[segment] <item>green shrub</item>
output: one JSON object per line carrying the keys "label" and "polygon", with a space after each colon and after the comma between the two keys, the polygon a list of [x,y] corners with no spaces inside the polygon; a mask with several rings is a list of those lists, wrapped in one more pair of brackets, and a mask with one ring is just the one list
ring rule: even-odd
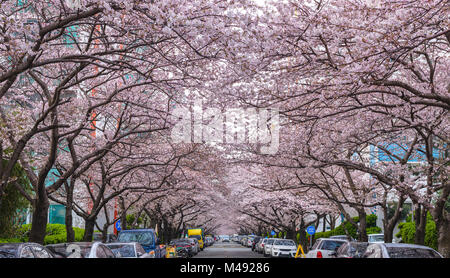
{"label": "green shrub", "polygon": [[[408,243],[415,244],[415,237],[416,227],[414,222],[403,222],[398,224],[399,232],[394,236],[401,238],[402,243]],[[438,238],[437,234],[436,225],[431,216],[428,212],[427,219],[427,223],[425,229],[425,245],[432,248],[436,250],[437,248],[437,238]],[[407,219],[411,220],[411,216]]]}
{"label": "green shrub", "polygon": [[380,227],[374,226],[376,227],[370,227],[366,229],[366,233],[369,234],[377,234],[382,233],[382,229]]}
{"label": "green shrub", "polygon": [[9,243],[24,242],[22,239],[18,238],[1,238],[0,241],[0,243]]}
{"label": "green shrub", "polygon": [[[44,239],[44,245],[50,244],[54,244],[67,242],[67,237],[66,228],[64,224],[47,224],[46,229],[46,235]],[[29,234],[31,230],[31,224],[24,224],[18,229],[17,233],[16,238],[8,239],[6,240],[20,240],[12,242],[27,242],[29,238]],[[75,235],[75,241],[78,242],[83,240],[84,233],[84,229],[76,227],[73,228]]]}

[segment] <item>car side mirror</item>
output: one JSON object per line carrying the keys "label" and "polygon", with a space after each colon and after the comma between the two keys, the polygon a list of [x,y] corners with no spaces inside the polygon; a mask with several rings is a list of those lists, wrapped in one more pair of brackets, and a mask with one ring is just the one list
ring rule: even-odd
{"label": "car side mirror", "polygon": [[140,257],[144,255],[143,253],[139,252],[137,252],[137,257]]}

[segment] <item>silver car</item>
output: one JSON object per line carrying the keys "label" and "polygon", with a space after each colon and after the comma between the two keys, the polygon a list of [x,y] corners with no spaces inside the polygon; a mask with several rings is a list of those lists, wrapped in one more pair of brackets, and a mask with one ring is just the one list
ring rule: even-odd
{"label": "silver car", "polygon": [[444,258],[441,254],[435,250],[429,247],[420,245],[413,244],[391,243],[373,243],[368,246],[362,258]]}
{"label": "silver car", "polygon": [[272,238],[270,238],[264,243],[263,252],[264,257],[270,256],[271,252],[272,245],[273,243],[276,239]]}

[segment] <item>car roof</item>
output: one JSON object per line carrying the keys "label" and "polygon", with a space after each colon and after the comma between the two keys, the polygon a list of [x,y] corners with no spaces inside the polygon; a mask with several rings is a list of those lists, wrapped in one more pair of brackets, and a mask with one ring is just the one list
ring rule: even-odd
{"label": "car roof", "polygon": [[429,249],[434,250],[434,249],[427,246],[414,244],[400,243],[372,243],[372,244],[376,245],[374,244],[382,245],[388,248],[389,247],[394,247],[403,248],[401,247],[408,248],[412,248]]}
{"label": "car roof", "polygon": [[91,246],[95,244],[103,244],[100,242],[67,242],[65,243],[50,244],[45,246],[50,247],[67,246],[73,244],[81,246]]}
{"label": "car roof", "polygon": [[0,243],[0,248],[4,247],[5,248],[16,248],[20,246],[22,244],[26,244],[22,242],[19,243]]}
{"label": "car roof", "polygon": [[348,242],[348,240],[346,240],[338,238],[320,238],[317,240],[330,241],[335,241]]}

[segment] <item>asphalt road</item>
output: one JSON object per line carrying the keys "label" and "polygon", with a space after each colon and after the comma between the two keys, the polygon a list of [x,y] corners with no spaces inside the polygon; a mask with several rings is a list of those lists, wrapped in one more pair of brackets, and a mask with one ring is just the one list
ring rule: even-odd
{"label": "asphalt road", "polygon": [[216,242],[214,245],[207,247],[202,251],[192,258],[264,258],[264,256],[255,252],[251,252],[251,248],[240,246],[242,245],[233,242],[229,243]]}

